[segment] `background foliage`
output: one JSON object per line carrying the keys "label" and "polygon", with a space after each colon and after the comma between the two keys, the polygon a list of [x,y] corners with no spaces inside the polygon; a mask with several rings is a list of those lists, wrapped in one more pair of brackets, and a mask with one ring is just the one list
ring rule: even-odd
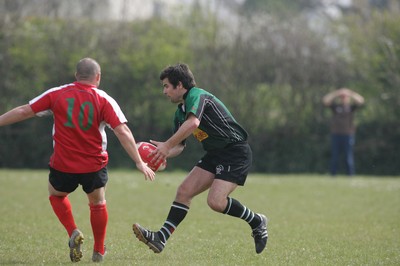
{"label": "background foliage", "polygon": [[[198,86],[209,90],[224,101],[239,121],[249,131],[255,159],[253,171],[282,173],[299,172],[327,173],[329,157],[329,140],[328,123],[331,113],[321,105],[321,96],[334,89],[345,86],[362,94],[366,99],[366,106],[357,113],[358,132],[355,154],[357,173],[365,174],[396,175],[400,173],[400,165],[395,158],[400,147],[400,85],[400,17],[398,11],[387,9],[371,9],[369,13],[349,12],[343,18],[325,23],[322,32],[308,22],[300,11],[317,5],[315,1],[287,1],[246,1],[238,12],[240,16],[236,27],[219,18],[212,10],[198,6],[169,20],[156,17],[143,21],[124,22],[94,21],[85,18],[72,20],[31,17],[0,20],[0,113],[25,103],[45,90],[72,81],[76,62],[81,58],[89,56],[99,61],[102,67],[102,82],[100,86],[118,101],[129,121],[129,125],[138,141],[151,139],[166,140],[171,134],[174,106],[163,96],[158,77],[161,69],[170,64],[185,62],[190,65],[195,75]],[[17,167],[42,168],[46,166],[51,150],[51,119],[35,119],[0,129],[0,167]],[[169,161],[169,169],[190,168],[199,157],[201,146],[191,139],[184,155]],[[118,167],[131,167],[132,164],[109,130],[110,165]]]}

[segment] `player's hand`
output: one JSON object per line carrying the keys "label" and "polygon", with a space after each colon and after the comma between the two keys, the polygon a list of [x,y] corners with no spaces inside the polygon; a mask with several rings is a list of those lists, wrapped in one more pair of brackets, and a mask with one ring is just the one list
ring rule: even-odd
{"label": "player's hand", "polygon": [[150,143],[154,144],[157,148],[157,149],[150,153],[149,156],[149,157],[153,156],[151,163],[158,164],[158,163],[167,159],[170,152],[170,147],[165,143],[167,142],[162,142],[151,140],[150,139]]}
{"label": "player's hand", "polygon": [[146,180],[154,181],[155,179],[155,172],[148,167],[147,164],[142,161],[143,162],[136,163],[136,166],[140,172],[141,171],[144,175]]}

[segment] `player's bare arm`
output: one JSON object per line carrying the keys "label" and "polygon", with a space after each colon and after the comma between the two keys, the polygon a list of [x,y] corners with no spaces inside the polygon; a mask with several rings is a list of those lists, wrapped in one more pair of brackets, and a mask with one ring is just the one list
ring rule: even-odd
{"label": "player's bare arm", "polygon": [[155,173],[144,163],[139,154],[137,148],[136,143],[131,131],[128,126],[124,123],[114,128],[114,132],[121,144],[124,148],[133,161],[136,163],[136,167],[145,175],[145,179],[150,179],[152,182],[155,178]]}
{"label": "player's bare arm", "polygon": [[31,118],[35,116],[35,114],[29,104],[27,104],[15,108],[11,110],[0,116],[0,126],[3,126],[12,124]]}
{"label": "player's bare arm", "polygon": [[[185,147],[185,145],[181,143],[177,145],[169,150],[169,154],[167,158],[172,158],[177,156],[181,154]],[[153,145],[157,146],[164,142],[162,142],[153,140],[150,140],[150,143],[155,144]]]}
{"label": "player's bare arm", "polygon": [[200,121],[195,115],[190,113],[188,117],[184,123],[180,127],[177,132],[173,135],[165,142],[161,142],[157,145],[157,149],[154,152],[154,157],[152,161],[157,162],[165,159],[172,156],[170,154],[172,149],[183,142],[187,138],[193,133],[196,128],[198,128]]}

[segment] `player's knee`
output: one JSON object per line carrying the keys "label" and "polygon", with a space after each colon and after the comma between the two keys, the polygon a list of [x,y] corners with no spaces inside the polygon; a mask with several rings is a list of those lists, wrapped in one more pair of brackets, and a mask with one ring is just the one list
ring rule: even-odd
{"label": "player's knee", "polygon": [[207,203],[209,207],[213,210],[217,212],[223,212],[226,206],[222,206],[224,205],[223,202],[213,197],[210,197],[210,195],[207,199]]}
{"label": "player's knee", "polygon": [[190,193],[184,186],[180,185],[177,190],[176,196],[176,200],[179,202],[184,202],[191,201],[192,197],[193,197]]}
{"label": "player's knee", "polygon": [[106,200],[105,199],[103,200],[99,200],[88,203],[93,206],[102,205],[106,205]]}

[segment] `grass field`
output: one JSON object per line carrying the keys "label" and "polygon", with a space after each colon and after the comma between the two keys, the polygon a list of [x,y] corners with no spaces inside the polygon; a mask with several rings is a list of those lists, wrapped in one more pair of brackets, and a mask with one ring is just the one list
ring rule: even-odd
{"label": "grass field", "polygon": [[[153,230],[159,229],[165,219],[177,186],[186,173],[159,173],[155,182],[145,181],[138,171],[126,171],[110,169],[107,196],[109,220],[106,244],[109,251],[103,265],[297,265],[400,265],[400,178],[374,177],[336,178],[314,175],[250,175],[245,186],[236,190],[232,195],[254,211],[265,213],[269,218],[269,237],[267,250],[257,256],[249,226],[239,219],[215,213],[209,209],[205,202],[206,194],[198,196],[193,202],[187,217],[171,237],[164,251],[160,254],[155,254],[135,238],[131,229],[132,223],[137,222]],[[47,170],[8,170],[2,169],[0,175],[0,265],[57,265],[70,264],[67,234],[52,211],[47,197]],[[85,235],[84,256],[79,265],[91,264],[91,258],[93,241],[89,220],[89,210],[85,194],[79,189],[70,195],[76,222]]]}

